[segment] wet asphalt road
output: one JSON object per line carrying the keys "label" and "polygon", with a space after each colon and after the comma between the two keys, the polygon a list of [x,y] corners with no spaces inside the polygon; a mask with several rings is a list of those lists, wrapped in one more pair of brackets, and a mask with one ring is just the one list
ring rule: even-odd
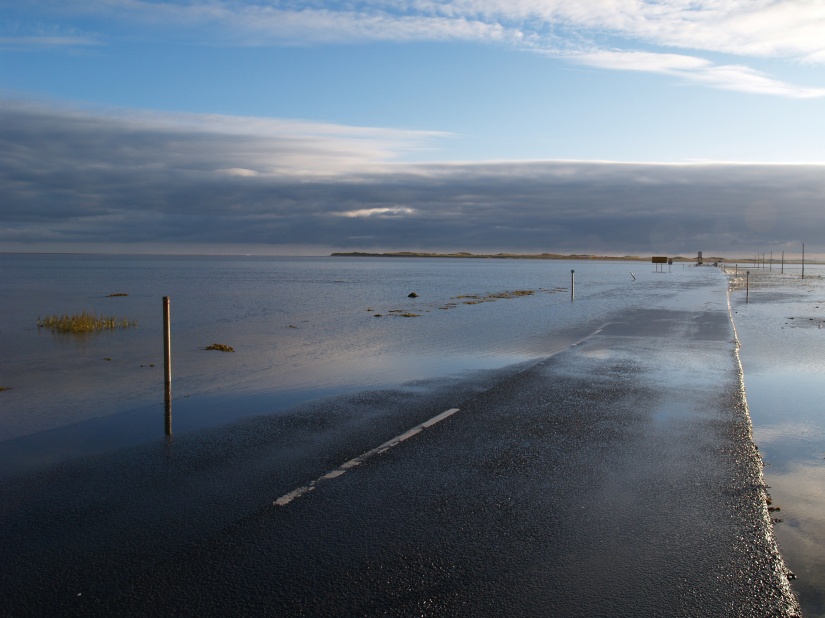
{"label": "wet asphalt road", "polygon": [[[752,443],[729,316],[720,303],[687,311],[671,307],[620,314],[594,336],[560,354],[526,366],[398,391],[367,393],[311,406],[293,415],[254,420],[157,444],[75,461],[35,473],[2,479],[1,586],[4,615],[257,615],[362,616],[384,615],[541,616],[792,616],[798,611],[773,540],[758,453]],[[272,502],[450,407],[457,413],[283,505]]]}

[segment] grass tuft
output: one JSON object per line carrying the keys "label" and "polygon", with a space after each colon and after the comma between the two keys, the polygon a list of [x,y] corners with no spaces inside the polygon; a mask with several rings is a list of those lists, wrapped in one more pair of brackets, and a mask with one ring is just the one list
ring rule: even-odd
{"label": "grass tuft", "polygon": [[234,349],[230,346],[222,344],[215,343],[203,349],[208,350],[213,350],[225,352],[234,352]]}
{"label": "grass tuft", "polygon": [[38,328],[48,328],[54,332],[65,333],[81,333],[132,327],[137,325],[136,320],[118,319],[114,316],[98,316],[92,313],[84,311],[79,314],[70,315],[66,314],[60,315],[55,314],[42,319],[38,318]]}

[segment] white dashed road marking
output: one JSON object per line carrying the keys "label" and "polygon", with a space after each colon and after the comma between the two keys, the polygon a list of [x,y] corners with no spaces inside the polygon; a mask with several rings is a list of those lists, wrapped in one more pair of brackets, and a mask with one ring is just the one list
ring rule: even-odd
{"label": "white dashed road marking", "polygon": [[297,498],[315,489],[319,482],[336,478],[341,476],[348,470],[359,465],[371,457],[380,454],[440,422],[460,410],[457,408],[451,408],[400,435],[361,455],[346,462],[340,466],[306,485],[298,488],[278,498],[273,504],[277,506],[285,506]]}

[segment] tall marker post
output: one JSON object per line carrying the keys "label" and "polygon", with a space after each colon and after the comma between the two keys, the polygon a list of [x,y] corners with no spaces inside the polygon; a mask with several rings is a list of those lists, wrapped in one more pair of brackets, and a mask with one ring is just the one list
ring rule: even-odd
{"label": "tall marker post", "polygon": [[574,273],[575,271],[571,269],[571,301],[575,300],[574,299],[575,282]]}

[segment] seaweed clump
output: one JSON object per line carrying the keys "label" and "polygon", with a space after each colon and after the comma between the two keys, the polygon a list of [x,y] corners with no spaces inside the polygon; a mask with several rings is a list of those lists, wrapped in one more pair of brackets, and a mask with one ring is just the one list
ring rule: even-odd
{"label": "seaweed clump", "polygon": [[84,311],[78,314],[70,315],[66,314],[60,315],[55,314],[42,319],[38,318],[38,328],[49,328],[52,332],[66,333],[81,333],[132,327],[137,325],[136,320],[119,319],[114,316],[100,316]]}
{"label": "seaweed clump", "polygon": [[230,346],[223,344],[215,343],[211,345],[204,348],[206,350],[213,350],[225,352],[234,352],[234,349]]}

